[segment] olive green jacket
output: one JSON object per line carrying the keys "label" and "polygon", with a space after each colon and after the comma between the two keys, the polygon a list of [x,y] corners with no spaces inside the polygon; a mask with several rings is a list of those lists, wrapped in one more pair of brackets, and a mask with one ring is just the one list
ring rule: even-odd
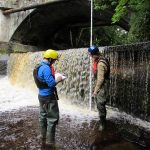
{"label": "olive green jacket", "polygon": [[100,58],[99,61],[97,65],[97,72],[96,81],[94,89],[94,93],[98,93],[103,86],[105,82],[106,78],[105,80],[105,74],[108,70],[108,68],[104,62],[103,61],[102,63]]}

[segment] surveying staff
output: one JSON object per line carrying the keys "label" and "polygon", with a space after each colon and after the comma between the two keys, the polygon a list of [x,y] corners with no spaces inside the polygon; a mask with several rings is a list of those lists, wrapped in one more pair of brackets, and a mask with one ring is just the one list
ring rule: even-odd
{"label": "surveying staff", "polygon": [[93,67],[94,77],[96,80],[96,84],[94,86],[93,96],[96,101],[97,107],[99,114],[100,119],[99,122],[99,128],[98,128],[101,132],[106,126],[106,103],[108,95],[109,87],[109,83],[110,69],[110,65],[108,60],[104,57],[96,46],[92,46],[88,48],[88,51],[91,57],[92,57]]}
{"label": "surveying staff", "polygon": [[39,90],[38,99],[39,99],[40,107],[40,114],[39,118],[42,141],[42,144],[54,147],[55,145],[55,134],[56,126],[58,122],[59,118],[59,112],[58,101],[57,103],[58,97],[56,91],[56,87],[54,86],[58,85],[56,84],[62,81],[62,77],[58,77],[57,80],[55,80],[54,75],[54,70],[52,66],[58,58],[58,52],[50,49],[51,50],[46,50],[43,55],[43,59],[40,64],[36,66],[33,72],[34,80]]}

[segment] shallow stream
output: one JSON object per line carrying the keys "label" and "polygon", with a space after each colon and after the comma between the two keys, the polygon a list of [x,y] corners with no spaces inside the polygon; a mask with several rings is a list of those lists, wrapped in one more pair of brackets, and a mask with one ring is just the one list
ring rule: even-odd
{"label": "shallow stream", "polygon": [[[96,111],[90,111],[80,107],[74,106],[68,103],[64,100],[59,100],[60,114],[60,120],[56,132],[56,145],[58,145],[60,150],[145,150],[149,148],[150,144],[150,139],[149,135],[150,129],[150,123],[130,116],[122,112],[116,111],[118,110],[107,107],[108,112],[107,119],[107,129],[102,132],[98,132],[97,127],[98,115]],[[37,95],[25,89],[20,89],[9,84],[8,78],[5,76],[0,77],[0,84],[3,86],[0,86],[0,150],[40,150],[41,146],[39,133],[38,112],[38,104]]]}

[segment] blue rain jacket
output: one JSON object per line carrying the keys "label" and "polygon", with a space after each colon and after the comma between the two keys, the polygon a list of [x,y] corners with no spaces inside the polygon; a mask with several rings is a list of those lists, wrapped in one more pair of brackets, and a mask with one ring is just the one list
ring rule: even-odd
{"label": "blue rain jacket", "polygon": [[54,94],[54,90],[56,85],[56,83],[51,71],[50,67],[50,63],[49,62],[45,62],[43,61],[39,64],[43,65],[39,68],[38,73],[38,77],[44,82],[46,82],[49,87],[50,88],[46,88],[42,89],[44,88],[40,89],[39,87],[39,95],[44,96],[52,96]]}

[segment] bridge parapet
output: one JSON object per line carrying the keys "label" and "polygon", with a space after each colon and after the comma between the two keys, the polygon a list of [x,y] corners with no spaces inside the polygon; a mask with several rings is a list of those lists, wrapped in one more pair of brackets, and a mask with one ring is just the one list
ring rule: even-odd
{"label": "bridge parapet", "polygon": [[30,10],[19,12],[15,14],[11,14],[8,16],[3,15],[3,10],[5,10],[9,8],[16,8],[26,6],[28,6],[32,4],[41,3],[47,1],[45,0],[46,1],[38,0],[31,0],[33,1],[27,0],[23,0],[25,1],[19,0],[0,0],[0,9],[1,7],[0,14],[0,27],[1,25],[0,32],[0,41],[7,42],[9,41],[12,36],[14,32],[20,24],[33,10],[34,9]]}
{"label": "bridge parapet", "polygon": [[[74,39],[78,38],[78,34],[75,32],[79,33],[81,28],[88,28],[90,25],[90,5],[89,0],[23,0],[25,1],[19,0],[0,0],[0,41],[3,42],[11,42],[9,41],[20,43],[26,45],[30,45],[40,47],[45,49],[50,47],[56,49],[66,49],[74,46],[73,42],[71,42],[75,40],[70,41],[72,35]],[[100,26],[105,26],[103,25],[112,26],[111,19],[113,14],[113,10],[106,10],[101,13],[94,11],[93,14],[93,27]],[[116,24],[128,31],[129,26],[126,20],[122,19]],[[83,46],[79,47],[84,47],[85,45],[83,42]],[[71,34],[74,32],[76,34]]]}
{"label": "bridge parapet", "polygon": [[3,9],[8,8],[15,8],[28,6],[33,4],[46,3],[44,2],[55,1],[53,0],[31,0],[33,1],[29,0],[22,0],[24,1],[20,0],[0,0],[0,8],[5,8]]}
{"label": "bridge parapet", "polygon": [[16,14],[11,14],[11,17],[10,15],[8,16],[4,16],[2,12],[2,10],[0,10],[0,41],[7,42],[9,41],[12,36],[14,32],[23,20],[30,14],[31,10],[26,11],[24,12],[20,12]]}
{"label": "bridge parapet", "polygon": [[56,0],[27,0],[21,1],[23,0],[0,0],[0,41],[5,42],[9,42],[13,34],[16,30],[18,27],[22,22],[34,9],[30,9],[25,11],[22,11],[15,13],[7,15],[5,15],[4,16],[3,11],[11,8],[13,9],[17,8],[21,8],[33,5],[46,3],[47,2],[55,2],[59,0]]}

